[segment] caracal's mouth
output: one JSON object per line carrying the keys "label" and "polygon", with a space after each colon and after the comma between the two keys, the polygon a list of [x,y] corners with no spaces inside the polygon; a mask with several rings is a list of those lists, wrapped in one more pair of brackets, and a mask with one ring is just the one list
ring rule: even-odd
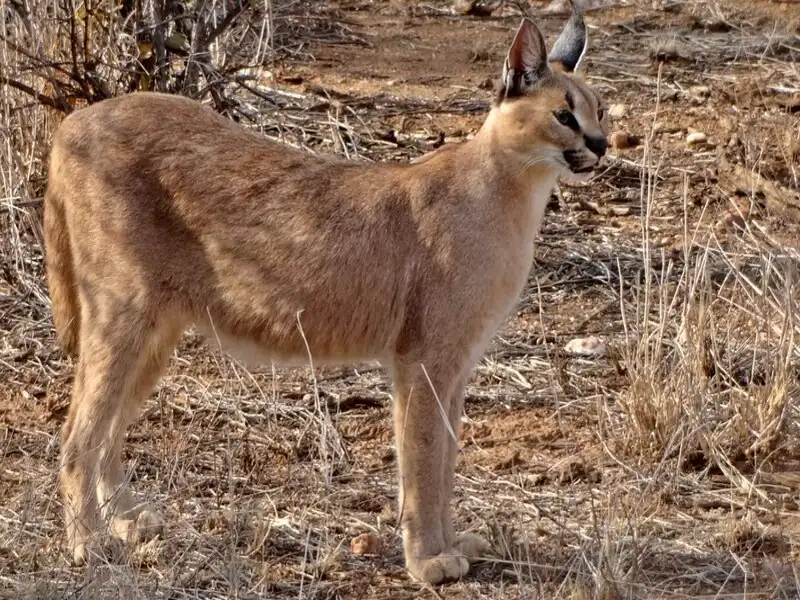
{"label": "caracal's mouth", "polygon": [[563,153],[563,160],[571,174],[580,175],[585,175],[593,172],[598,165],[600,161],[593,161],[583,153],[572,150],[565,150]]}
{"label": "caracal's mouth", "polygon": [[593,177],[599,165],[599,163],[587,165],[584,163],[579,166],[567,162],[564,176],[568,179],[575,181],[588,181]]}

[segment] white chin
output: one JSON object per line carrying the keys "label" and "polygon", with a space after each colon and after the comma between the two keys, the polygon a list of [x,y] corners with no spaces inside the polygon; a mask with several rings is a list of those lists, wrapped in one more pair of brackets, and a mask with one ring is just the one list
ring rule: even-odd
{"label": "white chin", "polygon": [[580,181],[582,182],[590,180],[595,174],[593,170],[582,173],[575,173],[566,168],[562,175],[565,179],[575,181]]}

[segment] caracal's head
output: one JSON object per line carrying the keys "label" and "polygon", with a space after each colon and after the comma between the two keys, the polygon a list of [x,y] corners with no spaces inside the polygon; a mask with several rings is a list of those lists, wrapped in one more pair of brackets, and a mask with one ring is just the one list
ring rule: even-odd
{"label": "caracal's head", "polygon": [[548,55],[542,33],[533,21],[525,18],[517,32],[505,61],[500,89],[488,123],[494,139],[503,151],[524,169],[536,166],[550,167],[557,172],[576,178],[590,175],[606,152],[607,146],[607,119],[605,106],[598,94],[575,74],[587,48],[587,34],[581,9],[571,2],[573,9],[571,17]]}

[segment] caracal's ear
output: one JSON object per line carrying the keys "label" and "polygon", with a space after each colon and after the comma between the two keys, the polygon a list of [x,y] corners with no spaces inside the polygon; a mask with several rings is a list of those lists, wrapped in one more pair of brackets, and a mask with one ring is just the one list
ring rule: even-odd
{"label": "caracal's ear", "polygon": [[516,34],[504,64],[502,82],[506,97],[519,96],[541,79],[549,72],[549,68],[545,43],[541,32],[534,22],[527,18],[524,18]]}
{"label": "caracal's ear", "polygon": [[562,32],[556,41],[550,53],[549,60],[555,67],[571,73],[575,71],[585,55],[588,43],[588,37],[584,19],[583,9],[579,4],[580,0],[568,0],[572,10],[571,16]]}

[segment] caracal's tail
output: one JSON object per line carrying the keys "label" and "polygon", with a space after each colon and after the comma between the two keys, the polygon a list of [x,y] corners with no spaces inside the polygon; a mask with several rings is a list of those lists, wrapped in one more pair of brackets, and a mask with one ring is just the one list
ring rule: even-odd
{"label": "caracal's tail", "polygon": [[69,233],[65,216],[63,188],[66,183],[59,171],[57,144],[51,150],[49,177],[44,205],[44,227],[46,272],[55,328],[62,347],[67,354],[76,355],[78,350],[80,317],[80,307],[76,289],[73,267],[73,260]]}

